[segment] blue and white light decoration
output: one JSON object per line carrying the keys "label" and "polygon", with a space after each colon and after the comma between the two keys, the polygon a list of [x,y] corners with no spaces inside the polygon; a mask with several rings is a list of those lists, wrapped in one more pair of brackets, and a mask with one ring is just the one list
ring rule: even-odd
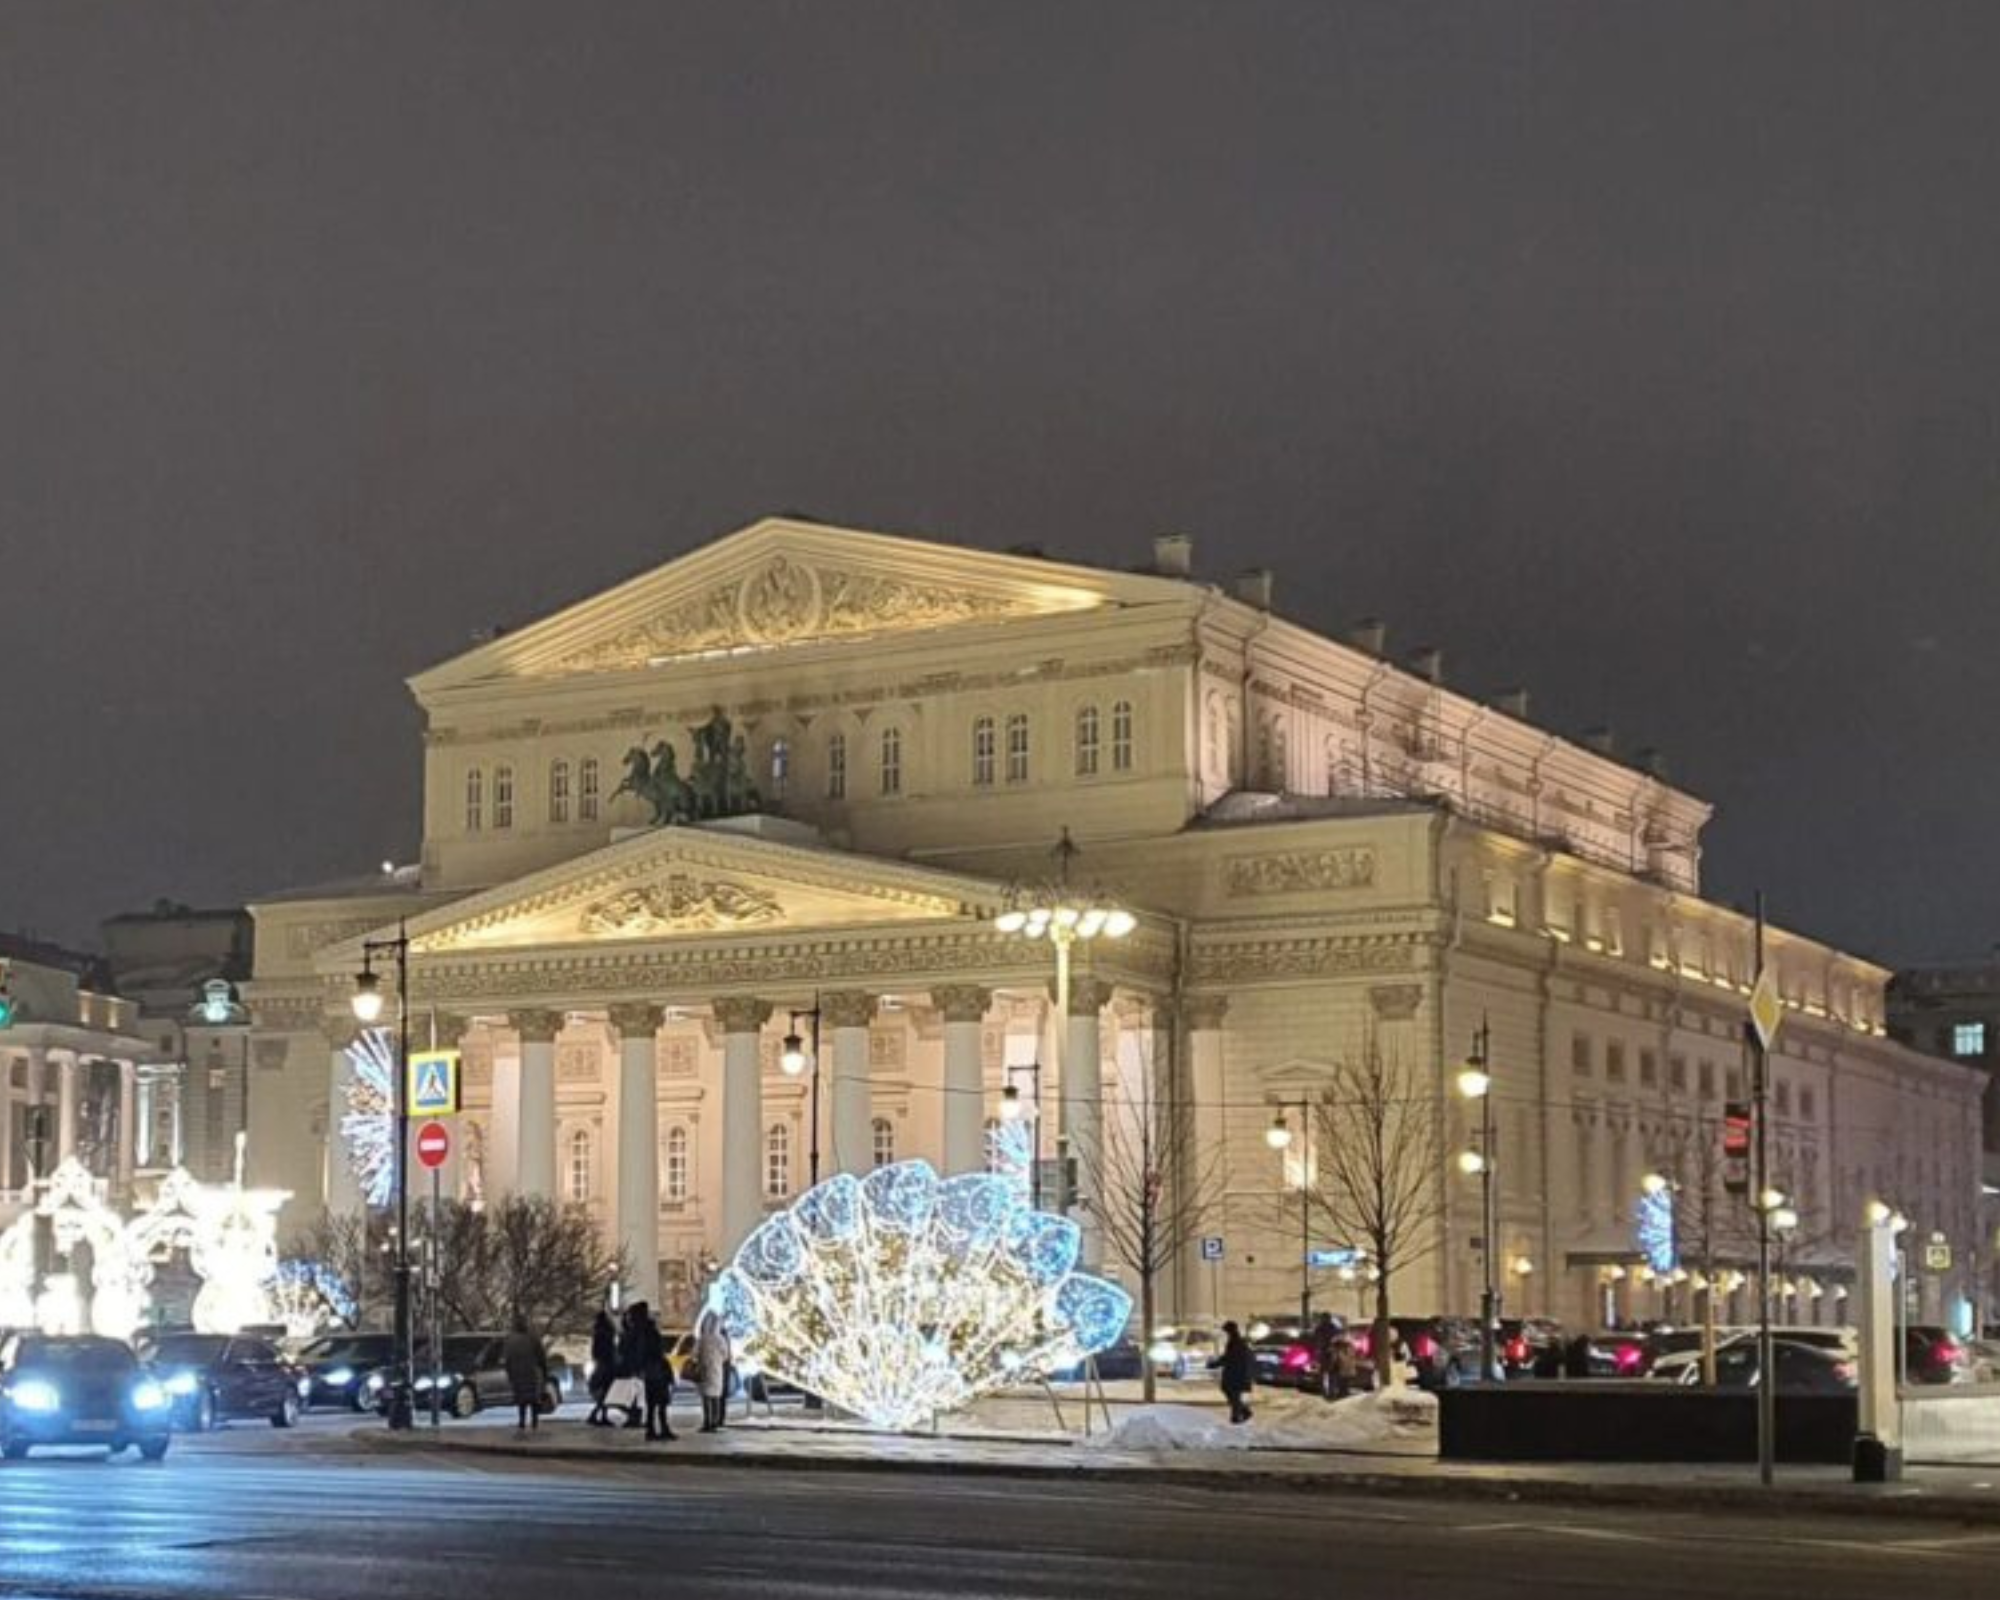
{"label": "blue and white light decoration", "polygon": [[798,1387],[887,1431],[915,1430],[991,1391],[1069,1367],[1117,1342],[1132,1315],[1131,1296],[1113,1283],[1074,1272],[1081,1236],[1073,1221],[1033,1210],[1010,1178],[982,1172],[941,1179],[925,1161],[909,1161],[878,1168],[862,1179],[842,1173],[816,1186],[754,1231],[709,1293],[747,1366]]}
{"label": "blue and white light decoration", "polygon": [[1678,1268],[1674,1197],[1671,1185],[1662,1184],[1657,1188],[1642,1193],[1634,1212],[1635,1242],[1644,1261],[1657,1275],[1666,1276]]}
{"label": "blue and white light decoration", "polygon": [[1012,1120],[1001,1118],[995,1120],[986,1135],[987,1163],[988,1171],[1009,1181],[1020,1198],[1025,1200],[1031,1195],[1035,1159],[1034,1124],[1025,1118]]}
{"label": "blue and white light decoration", "polygon": [[364,1203],[371,1208],[385,1207],[393,1197],[395,1170],[395,1049],[391,1032],[388,1028],[364,1029],[347,1051],[352,1070],[347,1090],[347,1108],[340,1123],[348,1160]]}

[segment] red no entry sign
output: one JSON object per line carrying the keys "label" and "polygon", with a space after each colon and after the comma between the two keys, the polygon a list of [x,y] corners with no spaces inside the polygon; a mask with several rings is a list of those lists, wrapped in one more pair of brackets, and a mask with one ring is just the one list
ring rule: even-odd
{"label": "red no entry sign", "polygon": [[446,1127],[440,1122],[431,1121],[423,1123],[416,1140],[416,1153],[421,1164],[427,1168],[434,1169],[441,1167],[448,1158],[450,1150],[450,1138]]}

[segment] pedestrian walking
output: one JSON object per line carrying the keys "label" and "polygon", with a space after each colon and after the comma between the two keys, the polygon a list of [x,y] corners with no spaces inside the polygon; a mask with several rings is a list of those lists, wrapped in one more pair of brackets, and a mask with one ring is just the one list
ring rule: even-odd
{"label": "pedestrian walking", "polygon": [[541,1404],[548,1383],[548,1359],[542,1340],[529,1330],[525,1318],[517,1315],[502,1346],[502,1364],[506,1372],[517,1413],[517,1433],[538,1430]]}
{"label": "pedestrian walking", "polygon": [[646,1354],[636,1304],[627,1306],[622,1314],[617,1344],[617,1366],[618,1400],[625,1412],[624,1428],[633,1429],[643,1426],[645,1402],[644,1379]]}
{"label": "pedestrian walking", "polygon": [[669,1417],[673,1386],[673,1374],[668,1362],[664,1338],[648,1305],[644,1301],[634,1304],[634,1315],[639,1329],[640,1373],[645,1409],[646,1438],[650,1441],[671,1442],[676,1436],[671,1429]]}
{"label": "pedestrian walking", "polygon": [[591,1364],[588,1390],[594,1406],[587,1419],[588,1425],[602,1427],[612,1425],[608,1411],[608,1401],[616,1375],[617,1355],[617,1331],[608,1308],[600,1307],[593,1321],[591,1339]]}
{"label": "pedestrian walking", "polygon": [[1323,1399],[1334,1399],[1335,1380],[1333,1371],[1335,1350],[1341,1331],[1328,1313],[1321,1313],[1311,1329],[1310,1346],[1319,1389]]}
{"label": "pedestrian walking", "polygon": [[717,1311],[710,1309],[704,1313],[697,1331],[698,1384],[702,1399],[703,1422],[701,1432],[712,1433],[720,1431],[726,1422],[727,1390],[732,1352],[728,1336]]}
{"label": "pedestrian walking", "polygon": [[1223,1323],[1224,1344],[1220,1353],[1206,1364],[1212,1370],[1219,1370],[1220,1387],[1229,1404],[1231,1424],[1241,1424],[1250,1421],[1253,1414],[1246,1398],[1253,1385],[1254,1358],[1250,1347],[1234,1320]]}
{"label": "pedestrian walking", "polygon": [[1333,1399],[1344,1400],[1352,1393],[1360,1374],[1360,1359],[1353,1341],[1344,1331],[1334,1344],[1332,1361],[1333,1379]]}

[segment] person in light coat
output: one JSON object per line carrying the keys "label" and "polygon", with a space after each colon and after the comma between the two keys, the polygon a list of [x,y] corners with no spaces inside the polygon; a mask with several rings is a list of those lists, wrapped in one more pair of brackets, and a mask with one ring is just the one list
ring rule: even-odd
{"label": "person in light coat", "polygon": [[728,1375],[732,1353],[728,1336],[719,1316],[713,1309],[704,1314],[697,1331],[696,1353],[699,1370],[698,1384],[702,1399],[703,1419],[701,1431],[708,1434],[718,1431],[723,1427],[726,1417]]}

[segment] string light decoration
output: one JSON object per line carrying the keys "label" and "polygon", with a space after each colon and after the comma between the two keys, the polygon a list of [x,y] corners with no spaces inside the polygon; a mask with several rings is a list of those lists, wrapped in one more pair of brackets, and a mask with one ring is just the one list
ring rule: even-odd
{"label": "string light decoration", "polygon": [[1021,1201],[1027,1201],[1031,1192],[1035,1157],[1033,1124],[1025,1119],[996,1119],[987,1136],[987,1167],[991,1173],[1010,1182]]}
{"label": "string light decoration", "polygon": [[282,1322],[291,1338],[308,1338],[335,1324],[352,1327],[358,1319],[359,1307],[345,1278],[322,1262],[290,1260],[279,1262],[277,1274],[268,1291],[275,1320]]}
{"label": "string light decoration", "polygon": [[396,1121],[395,1092],[396,1066],[394,1036],[390,1028],[365,1028],[346,1051],[353,1069],[347,1089],[347,1108],[339,1122],[348,1160],[364,1203],[373,1209],[388,1205],[394,1194]]}
{"label": "string light decoration", "polygon": [[1679,1265],[1675,1213],[1675,1199],[1673,1185],[1663,1183],[1645,1188],[1636,1205],[1634,1215],[1634,1238],[1640,1255],[1655,1274],[1664,1277],[1674,1272]]}
{"label": "string light decoration", "polygon": [[927,1162],[913,1160],[880,1167],[861,1179],[842,1173],[811,1189],[752,1233],[711,1289],[710,1301],[738,1346],[744,1366],[791,1384],[888,1432],[913,1430],[994,1390],[1069,1367],[1116,1342],[1131,1318],[1131,1296],[1113,1283],[1074,1272],[1081,1241],[1075,1222],[1031,1209],[1014,1180],[997,1174],[966,1174],[941,1180]]}

